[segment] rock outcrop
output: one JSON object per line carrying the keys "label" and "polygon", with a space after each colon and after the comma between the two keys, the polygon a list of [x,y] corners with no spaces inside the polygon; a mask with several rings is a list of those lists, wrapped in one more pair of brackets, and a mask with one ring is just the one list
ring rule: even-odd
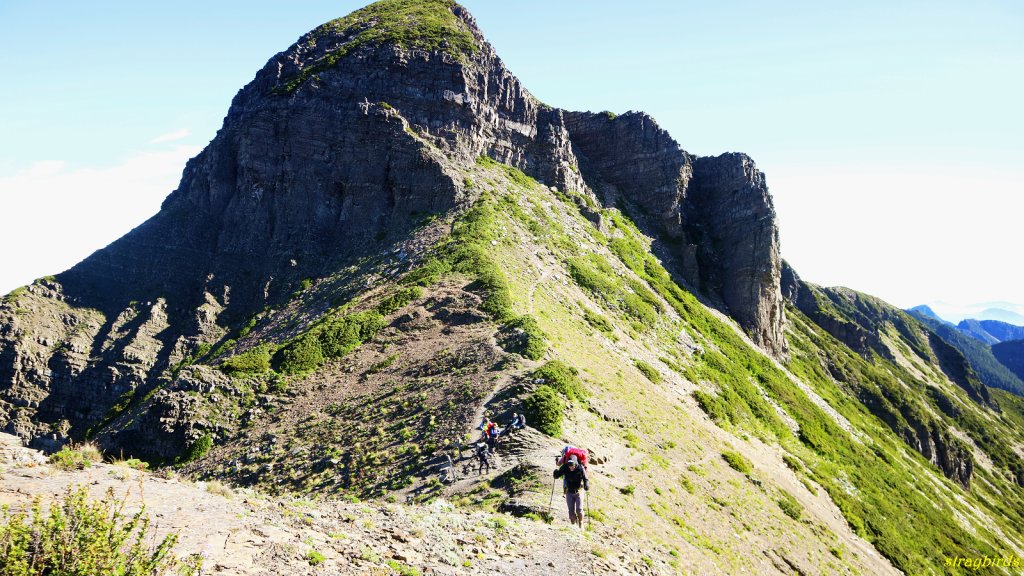
{"label": "rock outcrop", "polygon": [[775,210],[763,175],[748,156],[741,154],[724,154],[717,157],[697,158],[693,166],[693,177],[688,186],[684,216],[690,242],[697,247],[701,286],[705,291],[720,294],[730,313],[747,329],[758,344],[780,354],[786,349],[783,334],[784,320],[783,303],[780,286],[781,276],[780,242]]}
{"label": "rock outcrop", "polygon": [[618,116],[608,113],[569,113],[566,117],[574,151],[579,159],[583,179],[607,205],[625,204],[637,207],[645,217],[637,220],[649,223],[646,232],[662,240],[672,258],[674,272],[696,290],[702,291],[739,322],[758,344],[777,355],[785,353],[783,301],[780,290],[781,262],[777,219],[765,179],[748,155],[727,153],[717,157],[694,157],[687,152],[647,114],[633,112]]}

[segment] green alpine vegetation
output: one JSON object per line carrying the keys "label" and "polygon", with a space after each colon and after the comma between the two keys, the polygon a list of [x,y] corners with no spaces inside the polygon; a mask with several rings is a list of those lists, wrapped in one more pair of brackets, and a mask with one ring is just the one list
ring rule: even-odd
{"label": "green alpine vegetation", "polygon": [[201,573],[202,559],[198,554],[183,561],[173,555],[178,535],[171,534],[157,540],[149,518],[144,509],[129,517],[122,512],[124,506],[111,491],[101,500],[90,499],[84,486],[64,493],[62,501],[46,508],[37,498],[28,512],[15,512],[6,506],[0,509],[0,564],[4,576],[90,575],[110,575],[141,576],[173,573],[186,576]]}
{"label": "green alpine vegetation", "polygon": [[320,43],[328,46],[326,53],[307,65],[295,76],[279,86],[276,91],[283,94],[291,93],[308,79],[337,65],[347,54],[366,46],[394,45],[407,50],[421,50],[429,52],[444,52],[462,60],[480,50],[477,41],[467,26],[453,11],[458,6],[454,0],[381,0],[344,17],[333,20],[315,29],[304,41],[314,50]]}

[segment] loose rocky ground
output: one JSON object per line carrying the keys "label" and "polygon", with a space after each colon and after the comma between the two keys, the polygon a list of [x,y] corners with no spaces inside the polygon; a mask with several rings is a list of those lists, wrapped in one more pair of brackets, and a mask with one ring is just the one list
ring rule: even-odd
{"label": "loose rocky ground", "polygon": [[[578,572],[635,574],[649,572],[636,555],[616,537],[595,526],[593,531],[576,531],[559,519],[551,524],[507,516],[457,509],[441,498],[426,506],[282,498],[277,500],[248,490],[223,490],[217,485],[172,478],[136,471],[121,465],[101,463],[79,471],[60,471],[46,463],[42,454],[23,448],[15,437],[2,435],[0,439],[0,504],[23,508],[37,497],[50,502],[75,485],[86,486],[93,497],[100,498],[110,489],[126,498],[128,513],[144,505],[160,535],[176,531],[181,537],[176,549],[179,555],[202,554],[205,558],[203,574],[275,575],[280,574],[544,574]],[[318,566],[311,566],[308,557],[314,551],[326,558]],[[593,554],[594,549],[614,549],[616,554],[601,558]]]}

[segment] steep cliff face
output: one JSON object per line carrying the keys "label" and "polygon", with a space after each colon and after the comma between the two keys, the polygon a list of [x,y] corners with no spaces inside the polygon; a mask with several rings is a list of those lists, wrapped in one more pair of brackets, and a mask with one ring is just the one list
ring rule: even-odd
{"label": "steep cliff face", "polygon": [[764,177],[750,158],[742,154],[724,154],[717,157],[697,158],[693,167],[693,177],[688,186],[684,211],[685,224],[691,243],[696,246],[702,287],[721,296],[731,314],[750,332],[756,343],[782,354],[785,348],[783,335],[784,315],[781,291],[781,262],[779,236],[775,211]]}
{"label": "steep cliff face", "polygon": [[673,239],[682,239],[682,202],[692,171],[692,159],[665,130],[661,129],[651,117],[645,114],[632,112],[618,116],[610,113],[583,113],[575,112],[566,114],[566,122],[574,150],[578,155],[584,179],[607,205],[616,205],[622,198],[631,201],[647,213],[662,233]]}
{"label": "steep cliff face", "polygon": [[622,201],[639,209],[650,225],[645,231],[664,242],[673,262],[672,271],[693,287],[709,296],[741,324],[757,343],[777,355],[785,352],[784,313],[780,288],[781,262],[776,213],[763,175],[748,156],[728,153],[717,157],[695,157],[685,152],[674,139],[646,114],[632,112],[617,117],[608,113],[570,113],[567,118],[569,132],[585,182],[610,206]]}

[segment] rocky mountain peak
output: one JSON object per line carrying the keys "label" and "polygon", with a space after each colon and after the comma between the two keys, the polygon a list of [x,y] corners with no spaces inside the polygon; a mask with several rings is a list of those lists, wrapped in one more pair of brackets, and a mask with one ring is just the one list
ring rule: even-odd
{"label": "rocky mountain peak", "polygon": [[485,49],[485,42],[471,15],[465,9],[454,2],[446,0],[413,1],[409,0],[382,0],[342,17],[323,24],[304,36],[284,54],[294,67],[281,67],[281,84],[275,87],[275,92],[282,94],[290,93],[319,73],[334,67],[342,58],[362,51],[390,47],[409,52],[435,53],[463,62]]}
{"label": "rocky mountain peak", "polygon": [[[26,360],[25,345],[13,341],[0,345],[0,366],[10,366],[12,402],[30,393],[50,397],[33,416],[54,423],[70,415],[86,427],[97,424],[119,396],[148,385],[168,369],[192,356],[198,346],[219,342],[263,311],[284,305],[303,285],[383,254],[401,254],[407,265],[418,256],[405,250],[412,231],[430,219],[463,212],[480,194],[467,183],[465,170],[486,156],[564,194],[597,225],[605,208],[618,205],[636,221],[671,274],[737,320],[759,345],[777,354],[784,350],[777,223],[765,180],[749,157],[736,153],[706,159],[689,154],[648,115],[564,111],[541,103],[509,72],[464,8],[448,0],[385,0],[318,27],[272,58],[235,97],[220,131],[208,147],[187,164],[180,183],[153,218],[56,278],[55,289],[63,306],[100,313],[90,320],[92,347],[50,350]],[[131,367],[119,366],[121,350],[110,343],[120,337],[124,346],[141,337],[147,342]],[[75,320],[56,324],[44,339],[62,340],[84,314],[68,312]],[[74,394],[84,376],[97,386],[97,396]]]}

